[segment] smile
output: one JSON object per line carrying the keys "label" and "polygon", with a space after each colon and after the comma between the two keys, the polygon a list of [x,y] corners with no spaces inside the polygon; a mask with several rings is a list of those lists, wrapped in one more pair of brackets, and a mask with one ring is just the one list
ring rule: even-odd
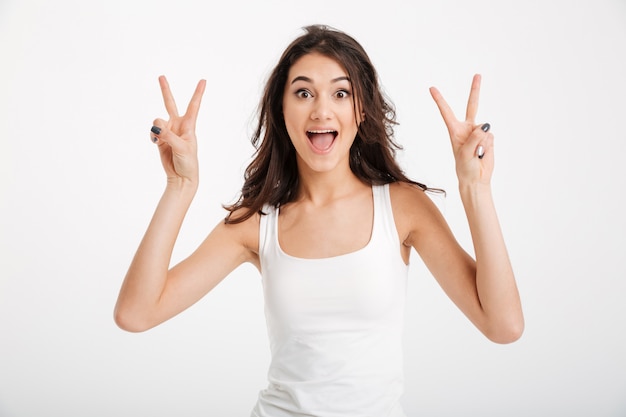
{"label": "smile", "polygon": [[311,130],[306,132],[306,134],[314,150],[318,153],[324,153],[329,151],[333,144],[336,137],[337,137],[338,133],[336,130]]}

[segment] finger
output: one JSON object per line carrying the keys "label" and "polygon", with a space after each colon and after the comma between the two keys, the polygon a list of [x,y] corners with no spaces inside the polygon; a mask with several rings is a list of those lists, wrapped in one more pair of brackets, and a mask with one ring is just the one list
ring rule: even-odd
{"label": "finger", "polygon": [[153,125],[150,130],[151,130],[151,134],[150,137],[153,143],[157,143],[159,139],[158,138],[162,130],[161,129],[161,128],[155,125]]}
{"label": "finger", "polygon": [[166,120],[160,119],[156,119],[153,121],[153,125],[151,129],[151,133],[152,141],[160,146],[166,144],[173,148],[173,149],[177,149],[181,143],[182,139],[176,135],[170,130],[168,129]]}
{"label": "finger", "polygon": [[491,150],[493,143],[493,134],[490,132],[485,132],[481,126],[477,126],[474,130],[470,136],[470,137],[465,145],[467,153],[472,153],[480,159],[482,159],[485,154]]}
{"label": "finger", "polygon": [[439,91],[435,87],[431,87],[429,90],[442,116],[447,127],[450,128],[454,122],[458,122],[452,110],[447,103]]}
{"label": "finger", "polygon": [[480,89],[481,81],[481,74],[475,74],[473,78],[470,92],[466,112],[466,121],[467,121],[473,124],[478,110],[479,98]]}
{"label": "finger", "polygon": [[157,144],[160,140],[161,134],[162,134],[164,129],[167,125],[167,124],[168,123],[161,119],[155,119],[152,126],[150,130],[150,137],[153,143]]}
{"label": "finger", "polygon": [[201,103],[202,97],[204,93],[206,85],[206,80],[202,79],[204,80],[200,80],[192,97],[186,111],[186,116],[189,116],[195,122],[198,114]]}
{"label": "finger", "polygon": [[162,75],[159,77],[159,81],[166,110],[170,118],[177,117],[178,115],[177,107],[170,88],[168,83],[166,77]]}
{"label": "finger", "polygon": [[[485,147],[483,143],[477,146],[476,155],[479,159],[483,159],[483,158],[485,154]],[[489,123],[485,123],[480,126],[480,130],[484,132],[488,132],[490,129],[490,125]]]}
{"label": "finger", "polygon": [[481,139],[476,149],[476,155],[479,159],[483,159],[487,154],[489,157],[493,157],[493,147],[494,137],[492,133],[488,133],[485,137]]}

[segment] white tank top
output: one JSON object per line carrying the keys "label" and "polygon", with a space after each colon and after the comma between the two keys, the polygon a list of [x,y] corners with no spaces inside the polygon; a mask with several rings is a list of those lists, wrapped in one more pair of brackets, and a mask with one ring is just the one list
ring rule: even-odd
{"label": "white tank top", "polygon": [[405,417],[399,402],[403,389],[402,337],[408,267],[401,257],[399,240],[392,213],[388,185],[373,186],[374,218],[370,240],[365,247],[349,254],[319,259],[303,259],[286,254],[279,245],[277,224],[279,209],[265,206],[260,222],[259,248],[265,304],[265,312],[272,359],[268,374],[269,386],[260,393],[252,417]]}

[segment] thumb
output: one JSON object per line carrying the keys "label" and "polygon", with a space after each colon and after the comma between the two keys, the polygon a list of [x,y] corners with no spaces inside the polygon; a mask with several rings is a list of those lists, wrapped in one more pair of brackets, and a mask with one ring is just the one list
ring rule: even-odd
{"label": "thumb", "polygon": [[170,147],[175,148],[179,146],[182,139],[175,135],[172,131],[168,129],[166,120],[161,119],[156,119],[153,121],[153,125],[151,129],[151,138],[152,142],[160,146],[163,144],[168,144]]}
{"label": "thumb", "polygon": [[472,154],[472,156],[476,156],[481,160],[485,154],[489,150],[491,150],[493,142],[493,137],[492,133],[488,132],[490,128],[489,122],[484,124],[480,125],[475,128],[466,144],[466,152]]}

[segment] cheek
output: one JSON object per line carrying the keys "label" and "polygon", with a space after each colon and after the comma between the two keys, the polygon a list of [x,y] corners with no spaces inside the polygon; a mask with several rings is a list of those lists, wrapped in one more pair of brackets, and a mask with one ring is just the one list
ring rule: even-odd
{"label": "cheek", "polygon": [[299,136],[298,132],[301,130],[298,127],[298,123],[290,112],[286,112],[282,114],[286,132],[292,145],[296,146]]}
{"label": "cheek", "polygon": [[355,115],[353,109],[350,109],[350,111],[345,113],[342,118],[342,122],[344,130],[348,132],[356,134],[361,119],[359,115]]}
{"label": "cheek", "polygon": [[295,133],[296,130],[293,122],[293,118],[288,115],[289,114],[284,114],[284,121],[285,127],[290,138],[292,138]]}
{"label": "cheek", "polygon": [[301,110],[303,109],[294,108],[294,106],[284,107],[283,113],[283,117],[285,125],[288,131],[291,135],[292,130],[295,134],[295,132],[300,130],[306,121],[306,114]]}
{"label": "cheek", "polygon": [[283,102],[282,111],[284,120],[286,125],[290,124],[293,119],[294,114],[294,109],[292,105],[290,105],[289,101],[285,99]]}

